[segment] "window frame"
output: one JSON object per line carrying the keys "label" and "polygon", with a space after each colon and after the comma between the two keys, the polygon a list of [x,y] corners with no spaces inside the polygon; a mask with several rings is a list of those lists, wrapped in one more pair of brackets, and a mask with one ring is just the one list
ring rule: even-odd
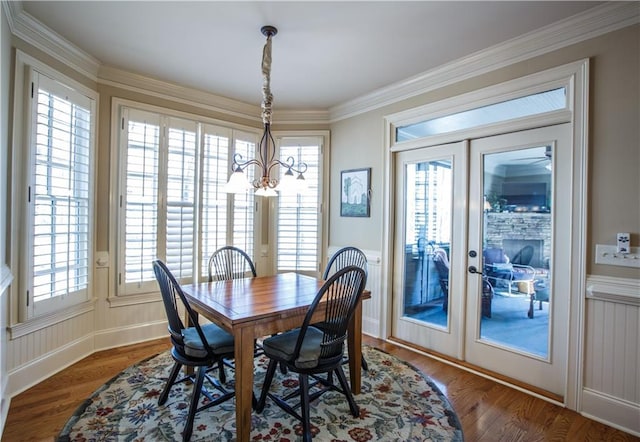
{"label": "window frame", "polygon": [[[141,290],[127,292],[120,280],[120,274],[123,268],[122,254],[125,250],[122,244],[122,225],[121,218],[124,212],[120,207],[120,194],[126,191],[122,186],[123,172],[123,154],[127,141],[122,139],[123,110],[127,108],[158,115],[162,117],[187,120],[197,125],[197,157],[198,171],[196,175],[197,187],[202,186],[199,163],[203,156],[204,135],[208,130],[215,129],[232,134],[229,140],[231,149],[236,138],[254,137],[257,144],[260,134],[259,129],[235,123],[224,121],[153,105],[117,98],[112,101],[111,118],[111,138],[112,142],[111,157],[111,182],[110,189],[112,193],[110,211],[110,219],[119,220],[110,224],[110,249],[114,251],[109,258],[109,262],[114,271],[109,283],[114,285],[109,291],[108,302],[113,307],[158,301],[158,290],[155,281],[151,281]],[[194,237],[193,270],[197,278],[204,278],[200,264],[200,253],[202,242],[200,219],[201,213],[200,207],[202,196],[199,189],[196,195]],[[253,249],[246,251],[254,257],[258,256],[258,235],[254,234]],[[228,213],[233,213],[234,198],[231,194],[227,199],[226,205]],[[253,203],[253,232],[257,232],[258,213]],[[232,223],[227,223],[227,242],[232,240],[234,232]],[[232,154],[230,153],[226,170],[231,173]],[[191,278],[183,282],[191,282]]]}
{"label": "window frame", "polygon": [[[305,142],[309,140],[316,140],[319,144],[318,169],[318,186],[317,205],[318,209],[317,216],[318,221],[317,256],[316,269],[312,271],[308,270],[295,270],[297,272],[318,277],[323,270],[323,264],[326,260],[326,256],[328,244],[328,233],[324,226],[328,225],[328,211],[323,197],[329,194],[329,183],[328,168],[324,165],[329,164],[330,156],[330,142],[329,131],[321,130],[315,131],[273,131],[277,149],[276,155],[280,156],[280,147],[283,141],[293,142],[299,140]],[[269,202],[269,222],[270,226],[269,233],[269,238],[274,238],[268,246],[272,259],[269,265],[272,274],[278,273],[278,231],[277,227],[279,216],[279,196],[274,198],[266,198]],[[282,270],[282,272],[293,271],[293,270]]]}
{"label": "window frame", "polygon": [[[93,305],[95,222],[95,163],[97,155],[97,127],[99,103],[99,93],[21,51],[16,49],[14,87],[14,111],[12,153],[11,212],[10,258],[11,266],[18,269],[17,282],[11,286],[11,298],[16,300],[16,307],[10,311],[10,320],[12,338],[56,323],[92,309]],[[33,236],[30,231],[33,224],[33,212],[29,194],[34,178],[35,132],[37,124],[36,118],[38,93],[36,82],[41,76],[46,78],[45,82],[51,82],[55,89],[76,96],[75,103],[87,100],[90,115],[89,134],[89,156],[88,167],[89,179],[87,187],[87,241],[88,247],[86,251],[86,287],[75,293],[58,296],[35,303],[32,285],[32,253]],[[26,150],[20,146],[27,146]]]}

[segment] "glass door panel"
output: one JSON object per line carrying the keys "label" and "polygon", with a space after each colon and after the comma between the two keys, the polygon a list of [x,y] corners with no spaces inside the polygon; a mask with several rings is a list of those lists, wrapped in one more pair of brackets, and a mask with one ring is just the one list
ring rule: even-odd
{"label": "glass door panel", "polygon": [[460,319],[463,313],[464,287],[463,278],[451,278],[456,272],[464,274],[464,253],[466,245],[465,217],[454,217],[454,206],[464,208],[466,181],[466,142],[396,153],[395,181],[396,179],[395,216],[394,261],[394,274],[400,276],[393,279],[393,336],[397,338],[440,353],[459,358],[461,349]]}
{"label": "glass door panel", "polygon": [[405,193],[406,197],[405,214],[405,278],[403,294],[404,298],[403,308],[405,316],[437,326],[446,327],[449,296],[448,284],[449,280],[449,259],[451,238],[452,176],[452,160],[437,160],[405,164]]}
{"label": "glass door panel", "polygon": [[552,308],[550,295],[551,277],[552,220],[553,212],[552,187],[553,145],[546,145],[495,153],[489,153],[483,156],[484,209],[483,214],[483,297],[492,296],[491,309],[482,312],[480,328],[480,338],[515,350],[533,354],[546,359],[549,353],[549,312]]}

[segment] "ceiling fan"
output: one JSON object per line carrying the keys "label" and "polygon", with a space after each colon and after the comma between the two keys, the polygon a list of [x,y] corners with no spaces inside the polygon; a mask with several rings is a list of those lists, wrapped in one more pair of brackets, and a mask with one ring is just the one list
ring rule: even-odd
{"label": "ceiling fan", "polygon": [[[550,145],[545,146],[545,150],[543,155],[538,155],[534,156],[524,157],[514,159],[514,161],[526,161],[528,165],[532,165],[545,162],[549,162],[544,166],[550,170],[551,170],[552,149]],[[539,148],[533,148],[537,150]]]}

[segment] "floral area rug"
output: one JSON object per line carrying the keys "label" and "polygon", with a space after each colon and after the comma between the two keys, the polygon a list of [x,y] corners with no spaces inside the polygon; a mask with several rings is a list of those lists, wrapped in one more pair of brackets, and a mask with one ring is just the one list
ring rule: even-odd
{"label": "floral area rug", "polygon": [[[450,404],[434,383],[414,367],[382,351],[364,346],[363,353],[370,369],[363,372],[361,394],[354,396],[361,412],[358,417],[352,417],[345,397],[337,392],[328,392],[311,403],[311,422],[315,441],[463,441],[463,435],[460,423]],[[168,351],[127,368],[95,392],[73,415],[62,430],[57,440],[61,442],[74,441],[179,441],[187,416],[192,385],[184,382],[173,386],[168,401],[161,407],[157,402],[174,362]],[[293,442],[301,439],[301,424],[268,399],[262,414],[252,413],[251,440]],[[235,401],[232,399],[196,414],[191,441],[235,441]],[[278,369],[272,385],[272,392],[298,386],[297,374],[291,373],[284,375]],[[255,360],[255,393],[259,394],[268,360],[263,356]],[[233,389],[232,370],[227,370],[228,388]],[[345,370],[348,379],[348,365],[344,365]],[[203,402],[208,400],[201,394]]]}

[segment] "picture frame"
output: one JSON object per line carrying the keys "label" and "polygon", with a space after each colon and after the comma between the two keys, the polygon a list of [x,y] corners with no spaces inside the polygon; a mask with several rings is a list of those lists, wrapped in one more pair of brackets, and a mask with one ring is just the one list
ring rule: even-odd
{"label": "picture frame", "polygon": [[360,168],[356,169],[345,170],[341,172],[340,197],[340,215],[343,217],[370,217],[371,179],[371,168]]}

